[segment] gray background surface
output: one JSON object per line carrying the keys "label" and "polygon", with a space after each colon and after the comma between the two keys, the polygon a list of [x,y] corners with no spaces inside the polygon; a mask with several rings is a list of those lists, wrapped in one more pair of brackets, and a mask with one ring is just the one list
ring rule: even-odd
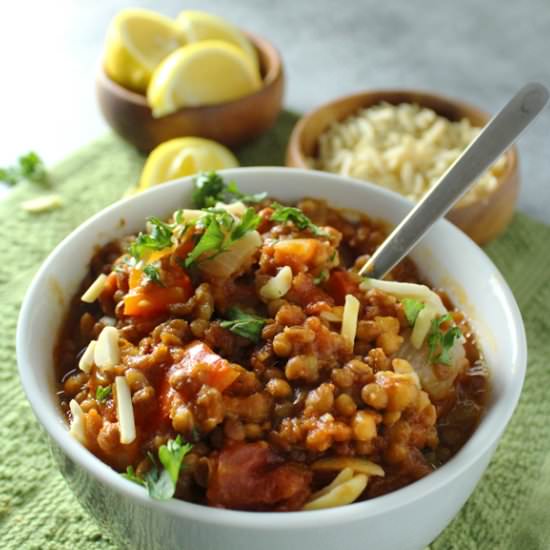
{"label": "gray background surface", "polygon": [[[305,111],[342,94],[377,87],[406,87],[432,90],[466,100],[491,112],[498,110],[511,94],[525,82],[536,79],[550,87],[550,0],[459,0],[400,1],[266,0],[125,1],[120,0],[19,0],[1,3],[2,32],[0,36],[0,165],[13,161],[21,153],[33,148],[49,163],[55,162],[107,130],[94,101],[94,78],[107,25],[117,10],[129,6],[148,7],[173,16],[183,9],[198,9],[212,11],[271,40],[282,51],[288,79],[286,106],[294,110]],[[520,209],[550,224],[550,112],[549,108],[519,141],[522,181]]]}

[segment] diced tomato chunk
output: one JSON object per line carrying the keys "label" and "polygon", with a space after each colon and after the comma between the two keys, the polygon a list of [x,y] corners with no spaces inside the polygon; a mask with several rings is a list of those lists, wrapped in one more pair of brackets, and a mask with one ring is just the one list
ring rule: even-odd
{"label": "diced tomato chunk", "polygon": [[225,391],[239,376],[239,371],[231,366],[228,361],[212,351],[206,344],[200,341],[193,341],[185,347],[183,357],[178,366],[190,373],[196,373],[201,383],[215,388],[221,392]]}
{"label": "diced tomato chunk", "polygon": [[130,316],[152,316],[166,312],[171,304],[185,301],[192,295],[193,289],[191,281],[186,272],[181,268],[174,268],[170,271],[163,272],[163,287],[154,283],[142,286],[143,276],[143,271],[139,269],[135,268],[131,270],[129,277],[129,285],[130,291],[124,298],[124,314]]}
{"label": "diced tomato chunk", "polygon": [[245,510],[300,510],[310,494],[311,473],[304,467],[297,464],[284,463],[280,457],[276,455],[266,442],[236,444],[224,448],[220,453],[210,476],[207,494],[208,504],[214,506]]}
{"label": "diced tomato chunk", "polygon": [[328,289],[330,294],[334,299],[337,305],[343,305],[347,294],[356,294],[359,290],[357,281],[354,280],[352,275],[346,271],[340,270],[333,270],[328,281]]}
{"label": "diced tomato chunk", "polygon": [[281,240],[274,244],[274,262],[280,266],[290,266],[294,273],[304,271],[306,265],[310,267],[321,262],[323,258],[318,258],[319,255],[324,252],[322,244],[319,240],[308,238],[299,238],[293,239]]}
{"label": "diced tomato chunk", "polygon": [[176,393],[176,392],[171,386],[169,382],[169,371],[167,371],[161,379],[160,383],[156,389],[158,406],[156,415],[154,419],[151,419],[155,429],[168,423],[170,419],[171,403]]}
{"label": "diced tomato chunk", "polygon": [[[240,373],[226,360],[211,350],[206,344],[198,340],[190,343],[183,349],[183,354],[180,360],[165,372],[156,389],[159,405],[154,425],[159,426],[169,422],[178,404],[190,402],[204,384],[223,392],[239,377]],[[182,372],[184,383],[176,390],[169,384],[170,376],[177,371]]]}

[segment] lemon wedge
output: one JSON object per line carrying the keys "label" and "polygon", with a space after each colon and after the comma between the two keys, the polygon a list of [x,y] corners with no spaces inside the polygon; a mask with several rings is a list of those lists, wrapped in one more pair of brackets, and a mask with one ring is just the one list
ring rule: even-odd
{"label": "lemon wedge", "polygon": [[106,39],[104,66],[109,77],[123,86],[139,92],[145,92],[153,71],[166,56],[185,43],[183,31],[174,21],[155,12],[143,9],[125,9],[118,13],[111,22]]}
{"label": "lemon wedge", "polygon": [[261,86],[261,79],[258,69],[245,53],[235,45],[216,40],[207,40],[181,47],[169,55],[154,72],[147,91],[147,99],[155,117],[164,116],[184,107],[218,104],[234,100],[257,91]]}
{"label": "lemon wedge", "polygon": [[184,137],[173,139],[163,143],[156,147],[150,154],[143,169],[137,191],[142,191],[154,185],[202,171],[221,170],[221,169],[237,167],[239,163],[233,154],[224,146],[214,141],[197,137]]}
{"label": "lemon wedge", "polygon": [[221,40],[232,44],[242,49],[257,67],[259,65],[257,52],[252,44],[240,30],[236,27],[222,18],[202,11],[187,10],[181,12],[176,19],[176,21],[183,31],[187,42],[192,43],[205,40]]}

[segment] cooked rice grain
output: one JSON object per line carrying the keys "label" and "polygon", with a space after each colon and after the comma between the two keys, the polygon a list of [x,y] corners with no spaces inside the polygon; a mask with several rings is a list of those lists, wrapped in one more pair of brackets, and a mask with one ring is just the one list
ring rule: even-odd
{"label": "cooked rice grain", "polygon": [[[319,138],[318,158],[308,160],[313,168],[370,181],[399,193],[415,201],[419,200],[434,184],[478,134],[481,129],[471,125],[470,121],[465,118],[458,122],[453,122],[436,114],[433,110],[413,104],[403,103],[397,106],[383,103],[362,110],[340,122],[333,123]],[[495,189],[498,177],[503,173],[506,166],[506,158],[503,154],[475,184],[461,200],[462,205],[488,196]]]}

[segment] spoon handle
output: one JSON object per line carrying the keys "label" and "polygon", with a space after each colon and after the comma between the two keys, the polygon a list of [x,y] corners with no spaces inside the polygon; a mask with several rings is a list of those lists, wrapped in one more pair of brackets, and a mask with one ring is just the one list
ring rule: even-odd
{"label": "spoon handle", "polygon": [[411,249],[424,235],[434,222],[446,213],[474,182],[518,137],[522,132],[541,112],[549,98],[549,92],[543,85],[531,82],[518,91],[496,116],[495,115],[437,183],[409,213],[393,231],[363,267],[358,274],[375,278],[381,278],[391,270]]}

